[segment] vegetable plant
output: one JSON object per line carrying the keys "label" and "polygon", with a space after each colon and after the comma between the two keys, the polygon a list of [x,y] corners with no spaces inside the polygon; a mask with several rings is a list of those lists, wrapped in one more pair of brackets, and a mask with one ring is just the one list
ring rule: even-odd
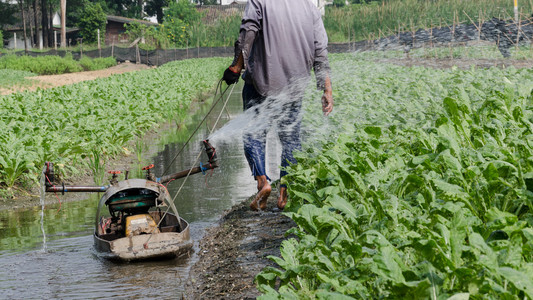
{"label": "vegetable plant", "polygon": [[[328,119],[317,116],[318,104],[308,101],[304,118],[307,145],[297,156],[298,164],[291,166],[285,180],[289,187],[289,201],[285,213],[298,225],[289,232],[296,236],[283,242],[280,257],[270,256],[277,266],[264,269],[256,278],[257,286],[264,294],[262,298],[296,298],[313,299],[353,297],[367,299],[383,298],[398,299],[524,299],[533,297],[533,215],[530,208],[533,200],[533,112],[532,108],[533,72],[527,69],[472,69],[463,71],[456,68],[440,70],[417,67],[407,68],[361,60],[357,54],[332,55],[332,68],[336,102],[335,113]],[[309,93],[315,99],[320,95]]]}
{"label": "vegetable plant", "polygon": [[159,68],[123,74],[51,89],[17,93],[0,97],[0,187],[8,187],[23,181],[35,182],[40,168],[46,160],[73,167],[70,171],[92,169],[95,176],[101,174],[101,163],[124,152],[124,147],[161,122],[173,120],[178,123],[186,117],[191,103],[199,93],[213,89],[220,74],[219,69],[227,63],[227,59],[213,58],[171,62]]}

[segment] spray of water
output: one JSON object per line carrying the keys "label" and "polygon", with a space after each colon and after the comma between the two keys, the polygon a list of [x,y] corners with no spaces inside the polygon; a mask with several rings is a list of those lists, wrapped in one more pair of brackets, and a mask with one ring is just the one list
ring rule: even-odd
{"label": "spray of water", "polygon": [[40,214],[41,218],[40,224],[41,222],[41,229],[43,237],[43,244],[42,251],[45,252],[47,251],[46,240],[46,235],[44,225],[44,218],[45,198],[45,184],[46,180],[45,175],[46,167],[45,165],[41,173],[40,182],[40,198],[41,210]]}
{"label": "spray of water", "polygon": [[[322,112],[320,99],[323,94],[319,91],[314,91],[309,84],[309,80],[305,79],[291,85],[283,91],[274,95],[269,96],[260,104],[254,106],[231,120],[218,130],[211,134],[209,140],[213,145],[243,143],[243,137],[246,136],[257,138],[268,134],[278,137],[285,134],[290,135],[294,128],[300,122],[286,122],[289,121],[301,121],[300,137],[301,137],[304,149],[311,147],[316,148],[320,147],[322,140],[327,137],[330,125],[329,118],[324,116]],[[293,111],[301,106],[299,114],[294,114]],[[272,140],[267,139],[268,143]]]}
{"label": "spray of water", "polygon": [[[275,130],[279,134],[283,134],[284,131],[289,131],[293,129],[294,124],[287,125],[284,120],[294,107],[299,106],[299,102],[304,102],[308,100],[309,96],[306,92],[309,80],[302,80],[292,84],[279,93],[269,96],[261,103],[245,111],[241,114],[227,123],[220,129],[213,133],[208,139],[214,143],[227,143],[241,141],[243,134],[248,134],[255,138],[263,135],[265,131]],[[295,120],[301,120],[304,114],[305,104],[300,114],[293,116]],[[315,100],[316,109],[320,111],[319,101]]]}

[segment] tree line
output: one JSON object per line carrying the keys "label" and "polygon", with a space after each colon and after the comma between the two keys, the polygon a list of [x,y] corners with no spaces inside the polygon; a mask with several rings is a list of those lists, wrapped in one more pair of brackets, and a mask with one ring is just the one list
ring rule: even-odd
{"label": "tree line", "polygon": [[[144,19],[148,17],[157,17],[158,22],[162,24],[164,17],[163,10],[177,0],[86,0],[78,1],[66,0],[66,27],[79,27],[88,19],[92,18],[91,14],[101,14],[101,10],[106,15],[112,15],[140,19]],[[60,11],[60,0],[18,0],[14,1],[0,0],[0,29],[4,28],[8,25],[23,24],[27,29],[27,34],[25,34],[32,42],[32,44],[38,44],[39,40],[39,31],[42,30],[44,47],[52,47],[54,42],[53,29],[52,23],[54,14]],[[194,3],[200,5],[218,5],[220,0],[194,0]]]}

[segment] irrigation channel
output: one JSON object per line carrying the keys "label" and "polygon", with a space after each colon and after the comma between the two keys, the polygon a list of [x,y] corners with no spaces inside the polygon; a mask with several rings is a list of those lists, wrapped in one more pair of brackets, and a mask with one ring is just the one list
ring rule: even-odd
{"label": "irrigation channel", "polygon": [[[244,156],[240,139],[214,144],[217,150],[220,167],[211,174],[190,176],[175,202],[181,216],[191,223],[191,237],[195,241],[194,252],[190,257],[165,261],[126,263],[119,264],[99,258],[93,248],[94,221],[98,199],[96,195],[85,200],[63,203],[60,212],[54,204],[45,208],[44,213],[45,242],[41,229],[41,207],[16,211],[0,211],[0,299],[50,298],[71,299],[104,298],[116,297],[123,298],[179,298],[183,293],[189,270],[197,259],[198,243],[207,227],[213,226],[225,210],[255,194],[256,184],[251,176]],[[162,144],[152,160],[156,166],[155,173],[160,175],[190,135],[185,129],[166,136],[154,144]],[[188,168],[202,149],[200,143],[208,134],[209,128],[203,125],[168,171],[173,172]],[[228,103],[227,112],[223,113],[219,126],[242,112],[241,89],[238,85]],[[279,173],[275,156],[280,147],[273,143],[273,148],[269,148],[267,172],[274,175]],[[194,129],[209,109],[208,104],[197,112],[189,128]],[[222,107],[220,102],[207,120],[208,127],[213,125]],[[182,180],[172,181],[168,186],[170,194],[174,196]],[[166,143],[167,139],[178,141]]]}

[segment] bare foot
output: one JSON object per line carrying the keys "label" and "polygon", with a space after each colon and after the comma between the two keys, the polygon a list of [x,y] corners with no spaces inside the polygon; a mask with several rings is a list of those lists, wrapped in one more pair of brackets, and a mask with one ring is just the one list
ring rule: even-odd
{"label": "bare foot", "polygon": [[271,187],[266,178],[266,176],[262,175],[264,176],[257,176],[256,179],[258,182],[258,192],[250,205],[250,208],[254,211],[258,211],[259,209],[264,210],[267,208],[267,200],[271,192]]}
{"label": "bare foot", "polygon": [[287,203],[287,188],[285,187],[280,187],[280,194],[278,199],[277,206],[280,210],[283,210]]}

